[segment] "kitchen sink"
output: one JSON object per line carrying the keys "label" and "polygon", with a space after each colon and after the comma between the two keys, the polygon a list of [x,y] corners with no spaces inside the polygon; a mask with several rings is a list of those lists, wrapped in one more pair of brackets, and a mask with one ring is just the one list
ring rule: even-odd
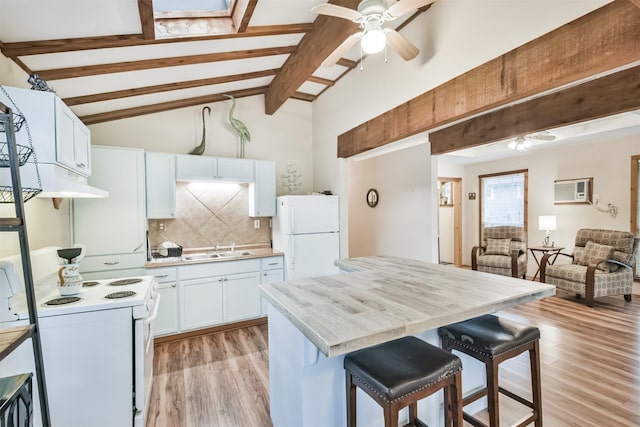
{"label": "kitchen sink", "polygon": [[227,258],[240,257],[245,256],[254,255],[254,253],[250,251],[229,251],[225,252],[205,253],[196,253],[182,256],[182,261],[191,261],[212,259],[221,258]]}
{"label": "kitchen sink", "polygon": [[253,255],[254,253],[250,251],[232,251],[234,252],[228,251],[230,252],[224,252],[218,253],[216,254],[220,257],[233,257],[244,256]]}

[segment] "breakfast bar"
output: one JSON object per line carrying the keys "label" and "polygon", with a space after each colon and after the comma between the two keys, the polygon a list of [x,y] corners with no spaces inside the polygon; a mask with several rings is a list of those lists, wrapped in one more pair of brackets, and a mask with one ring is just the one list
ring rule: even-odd
{"label": "breakfast bar", "polygon": [[[413,335],[438,346],[437,328],[539,299],[555,294],[555,286],[518,279],[402,258],[372,256],[335,261],[343,274],[261,285],[262,296],[269,302],[269,361],[271,418],[275,427],[301,426],[308,427],[345,426],[346,422],[345,384],[343,358],[346,353],[409,335]],[[383,411],[366,396],[358,394],[358,427],[380,425]],[[440,425],[441,396],[434,396],[419,402],[420,417],[431,425]],[[474,389],[484,384],[483,372],[461,357],[463,362],[464,389]]]}

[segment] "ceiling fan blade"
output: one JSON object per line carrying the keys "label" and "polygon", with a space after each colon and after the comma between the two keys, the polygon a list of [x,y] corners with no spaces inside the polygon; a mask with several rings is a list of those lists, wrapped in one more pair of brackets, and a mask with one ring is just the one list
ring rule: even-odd
{"label": "ceiling fan blade", "polygon": [[322,66],[329,67],[335,65],[350,48],[352,47],[362,38],[363,34],[362,32],[358,32],[351,35],[340,45],[322,62]]}
{"label": "ceiling fan blade", "polygon": [[361,18],[362,16],[358,11],[344,7],[327,3],[314,6],[310,11],[317,14],[332,16],[350,20],[355,21]]}
{"label": "ceiling fan blade", "polygon": [[434,2],[436,0],[401,0],[388,8],[388,14],[392,16],[394,19],[399,17],[411,11],[425,6]]}
{"label": "ceiling fan blade", "polygon": [[410,60],[416,57],[419,53],[419,49],[412,43],[399,33],[393,29],[385,28],[384,31],[387,38],[387,42],[391,48],[395,50],[404,60]]}

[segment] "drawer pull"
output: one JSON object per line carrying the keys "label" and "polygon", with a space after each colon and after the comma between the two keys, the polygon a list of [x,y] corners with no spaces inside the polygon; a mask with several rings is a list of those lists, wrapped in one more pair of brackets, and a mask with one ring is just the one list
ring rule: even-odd
{"label": "drawer pull", "polygon": [[163,274],[165,275],[159,275],[153,276],[156,278],[164,278],[168,277],[168,274]]}
{"label": "drawer pull", "polygon": [[268,263],[269,266],[274,266],[279,264],[278,262],[274,262],[272,263]]}
{"label": "drawer pull", "polygon": [[110,262],[104,262],[104,265],[108,265],[110,266],[119,264],[119,261],[112,261]]}

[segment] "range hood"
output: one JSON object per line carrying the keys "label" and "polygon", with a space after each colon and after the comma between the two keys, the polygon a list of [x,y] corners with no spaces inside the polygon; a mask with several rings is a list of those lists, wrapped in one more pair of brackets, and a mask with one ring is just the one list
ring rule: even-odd
{"label": "range hood", "polygon": [[[95,198],[108,197],[108,192],[88,185],[87,178],[55,163],[39,163],[37,167],[40,177],[42,191],[35,197],[46,198]],[[21,181],[22,188],[39,188],[35,165],[27,162],[24,166],[20,167]],[[0,172],[3,176],[0,180],[4,185],[10,185],[11,182],[8,168],[3,168]]]}

